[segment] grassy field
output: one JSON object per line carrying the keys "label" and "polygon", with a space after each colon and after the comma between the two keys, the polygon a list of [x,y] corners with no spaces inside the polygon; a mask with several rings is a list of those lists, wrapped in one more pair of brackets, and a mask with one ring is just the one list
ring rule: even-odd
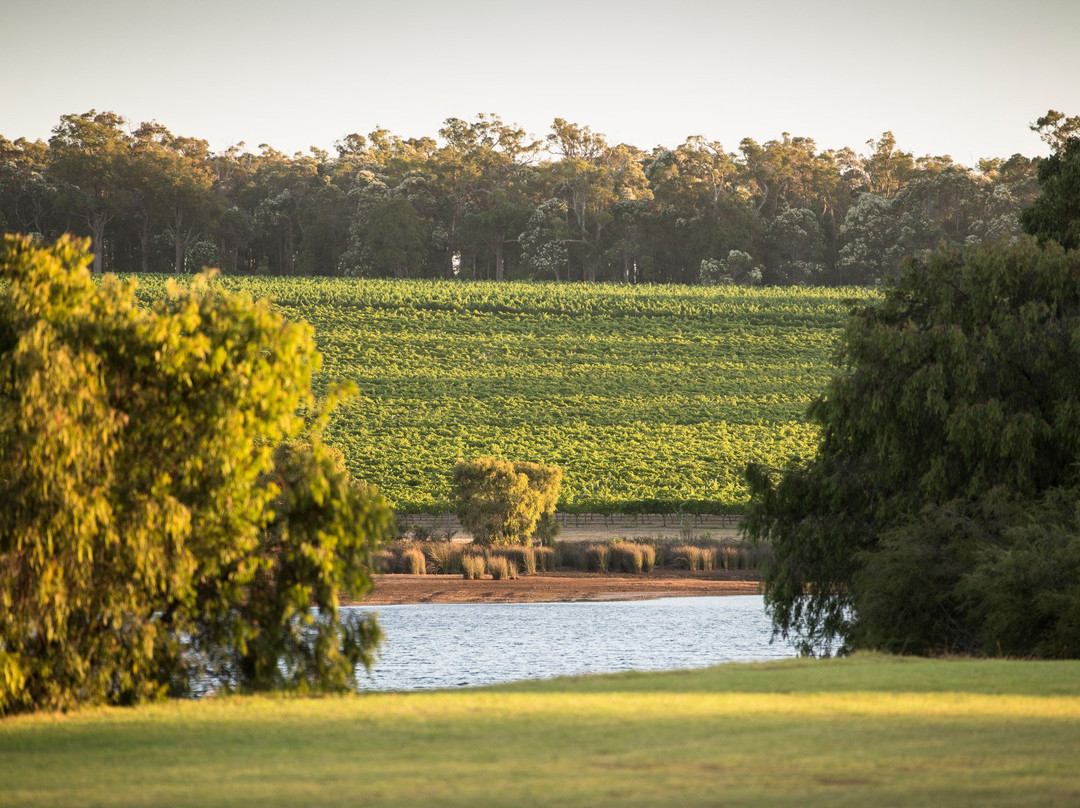
{"label": "grassy field", "polygon": [[[870,290],[595,285],[228,277],[220,283],[271,299],[288,317],[312,322],[325,363],[317,382],[356,381],[362,395],[340,407],[329,428],[328,440],[343,450],[351,473],[376,483],[404,513],[442,512],[447,506],[453,460],[487,455],[557,464],[565,471],[561,511],[618,513],[741,512],[747,496],[742,472],[750,459],[779,466],[789,455],[810,453],[817,433],[806,421],[806,408],[835,370],[831,362],[837,335],[853,298],[871,294]],[[144,277],[144,299],[161,295],[162,277]]]}
{"label": "grassy field", "polygon": [[1080,804],[1080,662],[928,661],[867,656],[853,659],[725,666],[703,671],[532,682],[481,690],[305,699],[241,698],[0,720],[0,805],[45,806],[371,805],[376,806],[1056,806]]}

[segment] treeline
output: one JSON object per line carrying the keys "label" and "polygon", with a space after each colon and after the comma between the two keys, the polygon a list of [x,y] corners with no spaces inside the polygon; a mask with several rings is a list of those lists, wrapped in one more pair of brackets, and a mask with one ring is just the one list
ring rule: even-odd
{"label": "treeline", "polygon": [[735,152],[702,137],[647,151],[625,144],[614,145],[588,127],[557,119],[542,140],[492,115],[447,120],[437,136],[403,139],[383,129],[342,139],[333,154],[317,149],[288,156],[264,144],[252,153],[242,144],[214,153],[204,139],[176,135],[155,121],[134,126],[112,112],[63,115],[48,142],[0,138],[0,229],[54,238],[65,231],[92,237],[96,270],[188,273],[209,264],[237,274],[369,276],[685,283],[800,284],[868,284],[895,270],[902,256],[930,251],[943,241],[957,246],[1019,235],[1019,213],[1038,196],[1037,158],[983,159],[972,169],[943,156],[915,157],[899,147],[890,131],[869,142],[867,152],[819,150],[812,138],[783,136],[762,144],[744,138]]}

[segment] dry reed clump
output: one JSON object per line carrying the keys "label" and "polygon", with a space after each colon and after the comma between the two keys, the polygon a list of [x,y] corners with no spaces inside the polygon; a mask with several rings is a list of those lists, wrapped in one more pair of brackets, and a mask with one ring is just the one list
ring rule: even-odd
{"label": "dry reed clump", "polygon": [[518,576],[518,569],[516,563],[508,559],[505,555],[497,554],[492,554],[487,560],[487,570],[492,576],[494,580],[516,579]]}
{"label": "dry reed clump", "polygon": [[450,575],[462,573],[462,563],[463,549],[449,541],[441,542],[437,541],[424,544],[424,550],[434,574],[446,574]]}
{"label": "dry reed clump", "polygon": [[550,547],[537,547],[533,548],[533,558],[534,556],[537,571],[548,572],[555,570],[556,560],[556,552],[554,548]]}
{"label": "dry reed clump", "polygon": [[656,558],[657,554],[654,546],[647,544],[641,545],[641,547],[643,556],[642,565],[643,572],[651,572],[656,566]]}
{"label": "dry reed clump", "polygon": [[486,564],[484,556],[476,553],[464,553],[461,560],[463,573],[463,577],[467,579],[478,579],[483,578],[486,572]]}
{"label": "dry reed clump", "polygon": [[586,566],[587,570],[596,572],[605,573],[609,572],[610,556],[610,550],[607,545],[599,544],[594,544],[587,547],[585,552]]}
{"label": "dry reed clump", "polygon": [[511,546],[504,548],[499,548],[496,552],[504,557],[510,562],[516,565],[524,574],[531,575],[536,573],[537,569],[537,562],[535,548],[528,546]]}
{"label": "dry reed clump", "polygon": [[[701,538],[685,543],[668,542],[662,538],[634,540],[620,539],[605,543],[557,542],[554,547],[530,546],[514,546],[481,550],[443,540],[419,542],[403,538],[375,554],[373,565],[376,572],[460,574],[467,578],[479,578],[488,573],[502,576],[501,564],[496,558],[507,561],[507,577],[550,572],[560,567],[589,572],[620,572],[632,574],[648,573],[657,568],[681,568],[693,571],[760,569],[771,553],[768,545],[753,545],[728,539],[716,541]],[[500,568],[492,571],[493,564]]]}
{"label": "dry reed clump", "polygon": [[422,575],[426,573],[426,557],[422,550],[417,547],[412,547],[405,550],[401,556],[401,566],[406,573],[416,575]]}
{"label": "dry reed clump", "polygon": [[682,566],[691,571],[710,571],[716,567],[717,547],[701,547],[693,545],[680,545],[672,548],[671,552],[675,565]]}
{"label": "dry reed clump", "polygon": [[556,567],[568,567],[578,570],[583,570],[587,569],[585,554],[589,545],[577,542],[558,541],[553,549],[555,554],[554,563]]}
{"label": "dry reed clump", "polygon": [[391,549],[383,549],[375,552],[372,563],[374,572],[378,574],[384,574],[392,571],[396,563],[396,557],[394,553]]}
{"label": "dry reed clump", "polygon": [[609,545],[610,563],[612,571],[621,571],[638,574],[642,573],[644,569],[644,554],[643,545],[624,541],[614,541]]}

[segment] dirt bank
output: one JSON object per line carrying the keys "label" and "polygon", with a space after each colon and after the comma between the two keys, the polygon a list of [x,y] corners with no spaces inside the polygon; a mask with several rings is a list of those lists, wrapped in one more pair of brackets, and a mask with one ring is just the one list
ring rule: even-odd
{"label": "dirt bank", "polygon": [[571,573],[550,573],[545,575],[524,576],[514,580],[467,580],[460,576],[438,575],[408,575],[398,574],[377,576],[374,591],[361,601],[365,605],[380,605],[426,603],[485,603],[544,602],[641,599],[680,596],[706,596],[755,594],[759,592],[760,576],[754,571],[722,571],[691,573],[680,571],[675,573],[659,572],[637,576],[629,576]]}

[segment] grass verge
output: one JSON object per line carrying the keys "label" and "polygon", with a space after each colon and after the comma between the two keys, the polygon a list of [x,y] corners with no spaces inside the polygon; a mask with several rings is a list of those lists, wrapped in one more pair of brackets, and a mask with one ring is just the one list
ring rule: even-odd
{"label": "grass verge", "polygon": [[237,698],[0,720],[0,805],[202,806],[207,805],[546,806],[716,806],[1075,805],[1080,799],[1080,662],[936,660],[861,656],[850,659],[723,666],[701,671],[563,679],[465,691],[316,698]]}

